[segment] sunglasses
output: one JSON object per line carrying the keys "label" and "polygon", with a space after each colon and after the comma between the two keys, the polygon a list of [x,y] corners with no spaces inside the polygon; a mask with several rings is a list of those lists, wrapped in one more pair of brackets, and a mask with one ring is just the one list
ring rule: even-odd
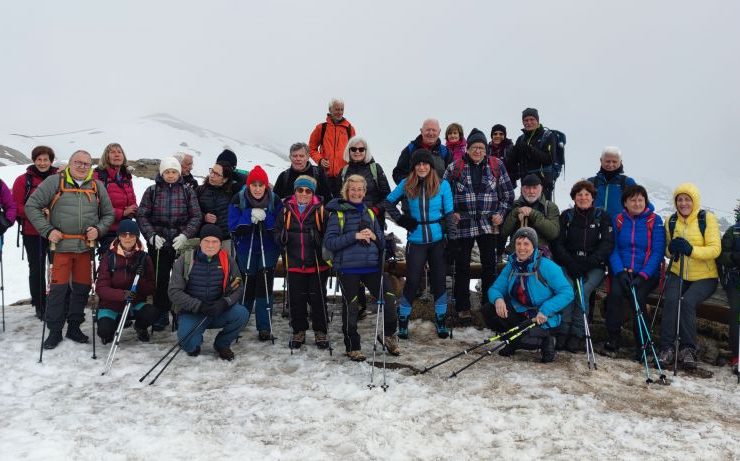
{"label": "sunglasses", "polygon": [[367,150],[366,149],[365,147],[350,147],[349,150],[353,153],[358,152],[363,153]]}
{"label": "sunglasses", "polygon": [[298,193],[307,194],[313,194],[313,191],[309,188],[303,187],[299,187],[294,190]]}

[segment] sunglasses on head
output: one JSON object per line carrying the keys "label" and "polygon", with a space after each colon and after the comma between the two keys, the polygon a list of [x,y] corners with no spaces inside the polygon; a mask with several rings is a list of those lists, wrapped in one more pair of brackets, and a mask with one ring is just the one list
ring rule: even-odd
{"label": "sunglasses on head", "polygon": [[309,188],[303,187],[299,187],[294,190],[298,193],[313,194],[313,191]]}
{"label": "sunglasses on head", "polygon": [[349,150],[353,153],[358,152],[363,153],[367,150],[366,149],[365,147],[350,147]]}

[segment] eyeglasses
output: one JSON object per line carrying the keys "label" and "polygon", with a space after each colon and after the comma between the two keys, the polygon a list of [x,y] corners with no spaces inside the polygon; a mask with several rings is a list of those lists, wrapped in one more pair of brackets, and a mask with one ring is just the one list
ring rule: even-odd
{"label": "eyeglasses", "polygon": [[477,152],[485,151],[486,149],[486,147],[484,146],[473,146],[469,148],[472,151],[479,151]]}
{"label": "eyeglasses", "polygon": [[299,187],[294,190],[298,193],[305,194],[313,194],[313,191],[309,188],[303,187]]}
{"label": "eyeglasses", "polygon": [[213,168],[209,169],[209,175],[214,175],[212,176],[223,178],[224,176],[223,174],[216,172]]}
{"label": "eyeglasses", "polygon": [[358,152],[363,153],[367,150],[366,149],[365,147],[350,147],[349,150],[353,153]]}
{"label": "eyeglasses", "polygon": [[86,162],[77,161],[73,161],[72,164],[74,167],[81,168],[90,168],[92,165],[92,163]]}
{"label": "eyeglasses", "polygon": [[137,235],[133,233],[128,232],[124,232],[124,233],[119,234],[119,238],[137,238]]}

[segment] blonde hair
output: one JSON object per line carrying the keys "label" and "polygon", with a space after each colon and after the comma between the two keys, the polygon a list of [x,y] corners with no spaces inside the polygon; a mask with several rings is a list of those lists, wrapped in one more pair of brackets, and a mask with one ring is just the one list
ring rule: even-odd
{"label": "blonde hair", "polygon": [[420,188],[419,187],[419,182],[423,180],[423,187],[425,188],[427,197],[433,197],[438,193],[440,185],[440,180],[433,165],[430,165],[430,173],[423,179],[418,176],[416,172],[416,167],[412,168],[408,176],[404,185],[404,194],[409,198],[414,198],[418,197]]}
{"label": "blonde hair", "polygon": [[348,194],[349,187],[350,183],[358,183],[362,184],[366,193],[367,190],[367,183],[366,179],[362,176],[357,174],[353,174],[347,178],[342,186],[340,194],[343,199],[349,201]]}
{"label": "blonde hair", "polygon": [[127,162],[127,158],[124,151],[122,147],[119,143],[111,143],[106,146],[102,155],[98,163],[98,169],[104,170],[111,167],[109,157],[110,152],[115,148],[120,149],[123,155],[123,163],[121,167],[121,171],[126,172],[128,167]]}

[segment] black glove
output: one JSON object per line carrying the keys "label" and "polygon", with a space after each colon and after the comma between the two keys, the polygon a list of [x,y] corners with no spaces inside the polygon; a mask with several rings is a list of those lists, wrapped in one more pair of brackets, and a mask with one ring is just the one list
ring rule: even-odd
{"label": "black glove", "polygon": [[0,213],[0,235],[3,235],[9,228],[13,226],[13,222],[9,221],[6,217],[4,213]]}
{"label": "black glove", "polygon": [[630,276],[629,272],[625,271],[621,271],[616,277],[618,282],[624,290],[626,292],[630,290],[631,284]]}
{"label": "black glove", "polygon": [[217,300],[209,303],[203,302],[200,308],[200,313],[206,315],[210,317],[216,317],[223,313],[230,307],[227,300],[225,298],[221,298]]}
{"label": "black glove", "polygon": [[646,280],[641,276],[635,273],[631,281],[631,286],[635,288],[635,290],[639,289],[640,285]]}
{"label": "black glove", "polygon": [[678,237],[671,240],[669,244],[669,250],[672,255],[683,255],[690,256],[693,250],[692,246],[685,238]]}
{"label": "black glove", "polygon": [[739,267],[740,269],[740,251],[736,251],[731,254],[731,260],[735,263],[736,267]]}
{"label": "black glove", "polygon": [[581,265],[575,262],[572,262],[565,264],[565,269],[572,279],[576,279],[584,276],[584,271],[581,270]]}
{"label": "black glove", "polygon": [[401,217],[397,220],[397,224],[404,228],[409,232],[413,232],[418,226],[418,221],[413,217],[409,215],[401,215]]}

